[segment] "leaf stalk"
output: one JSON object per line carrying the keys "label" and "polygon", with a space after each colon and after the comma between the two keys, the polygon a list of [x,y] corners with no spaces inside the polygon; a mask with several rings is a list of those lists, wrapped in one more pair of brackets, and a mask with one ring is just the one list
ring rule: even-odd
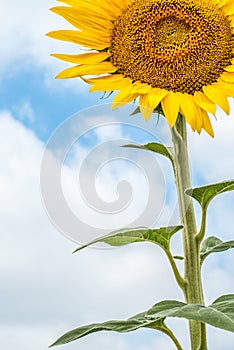
{"label": "leaf stalk", "polygon": [[183,349],[177,338],[175,336],[173,332],[167,327],[164,327],[166,328],[162,331],[170,337],[177,349],[178,350],[183,350]]}
{"label": "leaf stalk", "polygon": [[178,284],[184,293],[186,286],[187,282],[186,281],[181,275],[178,269],[174,259],[170,251],[168,250],[165,251],[169,261],[174,274],[176,280]]}
{"label": "leaf stalk", "polygon": [[196,235],[196,239],[199,245],[200,245],[205,235],[206,225],[206,215],[207,211],[206,207],[204,208],[202,208],[202,213],[201,226],[199,231]]}

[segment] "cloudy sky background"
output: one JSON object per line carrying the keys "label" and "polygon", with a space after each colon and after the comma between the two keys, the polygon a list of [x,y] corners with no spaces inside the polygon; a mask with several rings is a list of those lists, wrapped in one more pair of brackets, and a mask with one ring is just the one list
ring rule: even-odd
{"label": "cloudy sky background", "polygon": [[[1,150],[0,185],[1,200],[0,291],[1,306],[0,313],[0,345],[3,350],[46,350],[55,339],[66,331],[85,323],[128,317],[146,309],[161,299],[182,299],[181,293],[177,288],[165,257],[160,249],[149,244],[138,244],[118,249],[87,249],[76,255],[70,254],[77,246],[77,241],[82,243],[102,233],[102,228],[109,230],[113,221],[113,227],[129,225],[142,216],[142,224],[153,223],[158,226],[178,223],[176,201],[170,165],[160,157],[120,149],[119,145],[131,140],[135,142],[157,140],[170,141],[166,124],[161,120],[155,129],[155,118],[146,125],[135,116],[133,120],[128,117],[132,105],[112,114],[97,93],[88,94],[88,87],[78,80],[66,81],[55,80],[54,76],[66,64],[49,57],[50,52],[78,52],[71,45],[54,41],[43,35],[50,30],[65,28],[64,21],[47,10],[56,2],[43,0],[35,3],[27,0],[6,2],[2,0],[0,18],[1,63],[0,68],[0,128]],[[233,136],[234,122],[234,105],[232,101],[232,114],[228,118],[219,109],[216,120],[212,118],[215,131],[215,140],[204,134],[200,136],[189,131],[192,174],[194,186],[234,178]],[[75,217],[81,219],[85,226],[70,227],[70,231],[62,232],[58,224],[63,216],[56,213],[53,219],[47,213],[40,185],[41,160],[47,143],[55,129],[62,123],[62,139],[66,140],[67,117],[77,114],[77,118],[71,118],[74,133],[78,135],[84,134],[77,143],[68,145],[66,159],[62,168],[61,187],[64,194],[64,201]],[[129,334],[99,333],[59,348],[74,350],[102,349],[129,350],[174,349],[171,341],[159,333],[148,330],[142,330]],[[230,252],[209,256],[203,268],[206,300],[208,304],[221,295],[234,292],[233,272],[234,254]],[[228,193],[215,199],[210,206],[208,221],[208,232],[225,240],[233,239],[233,225],[234,193]],[[211,350],[232,350],[234,339],[233,334],[209,327],[208,338]],[[168,320],[171,327],[175,329],[182,343],[188,349],[186,325],[182,320]],[[180,254],[180,232],[172,241],[173,251]],[[147,203],[152,201],[151,193],[155,194],[153,206],[146,212]],[[46,184],[54,190],[52,175]],[[61,152],[60,145],[47,151]],[[56,155],[52,153],[53,164],[57,164]],[[117,186],[124,179],[126,187]],[[50,192],[53,197],[56,205],[56,193]],[[96,192],[89,191],[94,183]],[[119,211],[121,203],[127,204]],[[86,116],[90,122],[84,124]],[[109,123],[102,125],[109,118]]]}

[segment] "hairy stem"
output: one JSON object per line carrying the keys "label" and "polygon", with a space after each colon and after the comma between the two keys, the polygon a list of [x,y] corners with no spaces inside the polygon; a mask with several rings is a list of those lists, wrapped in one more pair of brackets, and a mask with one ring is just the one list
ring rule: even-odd
{"label": "hairy stem", "polygon": [[[188,151],[187,144],[187,135],[185,119],[179,114],[176,124],[172,129],[172,137],[174,148],[175,180],[178,194],[181,220],[184,226],[183,235],[184,261],[184,280],[187,282],[184,287],[184,293],[187,303],[192,304],[204,304],[201,277],[200,260],[199,256],[200,244],[199,240],[196,239],[197,231],[193,204],[191,198],[185,194],[185,190],[191,187],[191,186]],[[207,350],[206,339],[206,335],[204,329],[204,325],[196,321],[189,321],[190,329],[191,350],[200,350],[202,344],[202,350]]]}

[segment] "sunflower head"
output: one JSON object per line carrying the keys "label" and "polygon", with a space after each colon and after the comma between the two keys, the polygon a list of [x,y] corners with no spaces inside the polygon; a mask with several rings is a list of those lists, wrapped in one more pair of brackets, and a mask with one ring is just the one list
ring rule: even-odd
{"label": "sunflower head", "polygon": [[57,6],[51,10],[62,16],[76,28],[72,30],[62,30],[51,32],[48,35],[56,39],[73,42],[89,49],[89,52],[75,55],[52,54],[56,57],[75,65],[58,74],[57,78],[71,78],[80,77],[92,86],[90,91],[117,91],[113,100],[114,109],[139,98],[139,109],[147,121],[160,103],[163,113],[171,127],[175,124],[179,112],[182,114],[193,130],[199,132],[203,129],[213,136],[213,132],[208,113],[215,114],[217,104],[227,113],[231,113],[227,97],[234,97],[234,0],[58,0],[69,6]]}

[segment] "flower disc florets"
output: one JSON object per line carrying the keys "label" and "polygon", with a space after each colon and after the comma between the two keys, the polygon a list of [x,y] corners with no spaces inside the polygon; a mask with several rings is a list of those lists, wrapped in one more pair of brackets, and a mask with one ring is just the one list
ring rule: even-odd
{"label": "flower disc florets", "polygon": [[231,62],[233,47],[233,35],[228,18],[216,5],[204,0],[136,0],[130,4],[116,21],[113,29],[110,50],[111,56],[109,60],[118,68],[118,72],[133,80],[148,84],[153,87],[167,89],[171,91],[193,94],[197,91],[202,91],[203,86],[209,85],[217,80]]}

